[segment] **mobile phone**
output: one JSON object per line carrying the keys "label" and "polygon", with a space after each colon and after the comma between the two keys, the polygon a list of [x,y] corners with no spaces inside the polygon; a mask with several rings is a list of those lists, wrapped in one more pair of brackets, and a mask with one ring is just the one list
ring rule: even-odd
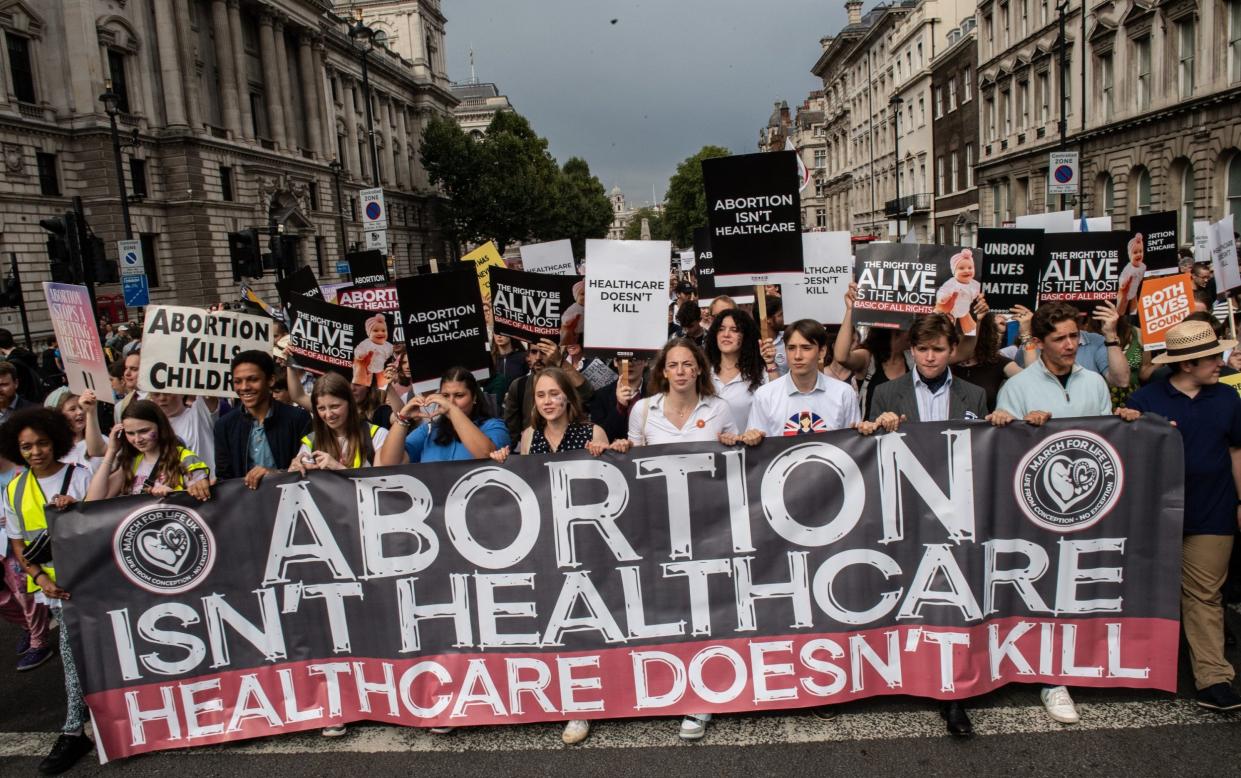
{"label": "mobile phone", "polygon": [[308,453],[303,455],[301,459],[303,463],[309,465],[313,465],[316,463],[315,459],[313,455]]}

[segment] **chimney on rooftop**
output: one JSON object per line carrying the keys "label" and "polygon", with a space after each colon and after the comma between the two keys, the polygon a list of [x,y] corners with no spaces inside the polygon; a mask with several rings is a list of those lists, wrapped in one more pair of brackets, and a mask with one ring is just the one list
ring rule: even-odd
{"label": "chimney on rooftop", "polygon": [[860,24],[863,3],[859,0],[847,0],[845,7],[847,11],[849,24]]}

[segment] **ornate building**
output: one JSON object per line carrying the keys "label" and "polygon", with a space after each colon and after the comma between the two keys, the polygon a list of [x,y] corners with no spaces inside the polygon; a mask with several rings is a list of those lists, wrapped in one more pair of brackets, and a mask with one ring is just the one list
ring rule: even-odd
{"label": "ornate building", "polygon": [[481,83],[475,80],[464,83],[454,83],[451,87],[452,95],[460,101],[452,112],[459,125],[466,134],[476,139],[481,138],[497,113],[515,111],[508,97],[501,94],[494,83]]}
{"label": "ornate building", "polygon": [[977,71],[977,32],[974,16],[969,16],[947,32],[947,47],[937,54],[931,65],[933,117],[932,126],[935,191],[934,212],[934,241],[943,245],[975,246],[979,220],[979,197],[973,168],[978,154],[978,102],[971,88]]}
{"label": "ornate building", "polygon": [[988,226],[1012,221],[1019,215],[1059,209],[1059,197],[1047,193],[1048,153],[1060,147],[1058,123],[1063,105],[1068,149],[1081,151],[1081,198],[1068,197],[1066,205],[1092,216],[1110,215],[1116,228],[1125,228],[1131,215],[1171,209],[1179,214],[1181,244],[1191,242],[1193,220],[1216,220],[1231,211],[1241,224],[1241,9],[1241,0],[1126,0],[1090,4],[1083,19],[1083,2],[1068,2],[1066,25],[1066,67],[1061,91],[1057,6],[1049,0],[983,0],[979,6],[978,90],[980,98],[981,153],[978,165],[982,223]]}
{"label": "ornate building", "polygon": [[[126,140],[124,175],[135,237],[142,240],[153,303],[203,304],[236,297],[226,237],[229,232],[276,223],[297,240],[298,257],[326,280],[335,280],[335,259],[361,239],[356,192],[378,179],[386,190],[389,250],[402,274],[453,251],[440,237],[433,217],[435,194],[418,159],[419,138],[427,118],[454,108],[442,56],[444,19],[437,0],[366,4],[403,12],[374,25],[387,31],[390,46],[370,49],[368,63],[377,169],[372,164],[359,48],[348,35],[350,20],[335,14],[328,0],[0,0],[0,30],[3,34],[0,134],[5,160],[0,198],[6,217],[0,241],[19,261],[33,332],[49,330],[39,282],[50,279],[46,237],[38,221],[67,210],[74,195],[82,196],[88,221],[115,258],[115,241],[125,236],[107,117],[99,97],[109,83],[117,99],[119,125]],[[254,286],[264,297],[275,298],[270,273]]]}

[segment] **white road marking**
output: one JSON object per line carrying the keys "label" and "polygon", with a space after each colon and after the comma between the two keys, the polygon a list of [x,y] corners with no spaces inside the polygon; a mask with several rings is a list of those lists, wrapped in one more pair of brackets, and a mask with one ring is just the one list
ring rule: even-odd
{"label": "white road marking", "polygon": [[[316,732],[168,752],[186,755],[218,753],[260,754],[510,751],[532,751],[568,748],[560,742],[560,724],[541,724],[507,727],[462,728],[449,735],[435,735],[420,729],[354,725],[345,738],[323,738]],[[851,713],[847,709],[835,719],[825,722],[806,713],[786,716],[725,715],[714,720],[700,745],[737,746],[947,737],[944,724],[931,701],[923,708]],[[1082,722],[1068,727],[1051,721],[1040,706],[984,707],[969,711],[979,737],[1063,731],[1113,730],[1173,726],[1200,726],[1238,721],[1235,717],[1210,713],[1185,698],[1154,701],[1079,703]],[[678,718],[595,721],[589,739],[575,748],[643,748],[685,745],[677,738]],[[56,738],[56,733],[0,733],[0,757],[44,756]]]}

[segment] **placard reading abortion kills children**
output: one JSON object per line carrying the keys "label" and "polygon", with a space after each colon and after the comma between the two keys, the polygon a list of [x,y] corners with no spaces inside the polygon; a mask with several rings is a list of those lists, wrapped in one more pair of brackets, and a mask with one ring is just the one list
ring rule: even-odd
{"label": "placard reading abortion kills children", "polygon": [[252,350],[270,352],[272,344],[272,320],[266,317],[233,312],[210,312],[189,306],[148,306],[143,329],[138,384],[142,391],[233,398],[231,360],[238,352]]}
{"label": "placard reading abortion kills children", "polygon": [[142,496],[75,504],[53,524],[59,581],[72,595],[64,611],[101,753],[109,757],[304,730],[365,719],[412,726],[475,725],[765,710],[840,703],[880,694],[962,700],[1014,682],[1176,689],[1179,595],[1180,491],[1164,487],[1183,479],[1180,434],[1163,421],[1098,418],[1005,427],[957,423],[911,425],[896,435],[862,437],[850,431],[768,440],[753,449],[703,444],[642,447],[629,455],[573,453],[370,469],[269,475],[255,491],[236,479],[218,484],[205,504],[179,493],[161,502]]}

